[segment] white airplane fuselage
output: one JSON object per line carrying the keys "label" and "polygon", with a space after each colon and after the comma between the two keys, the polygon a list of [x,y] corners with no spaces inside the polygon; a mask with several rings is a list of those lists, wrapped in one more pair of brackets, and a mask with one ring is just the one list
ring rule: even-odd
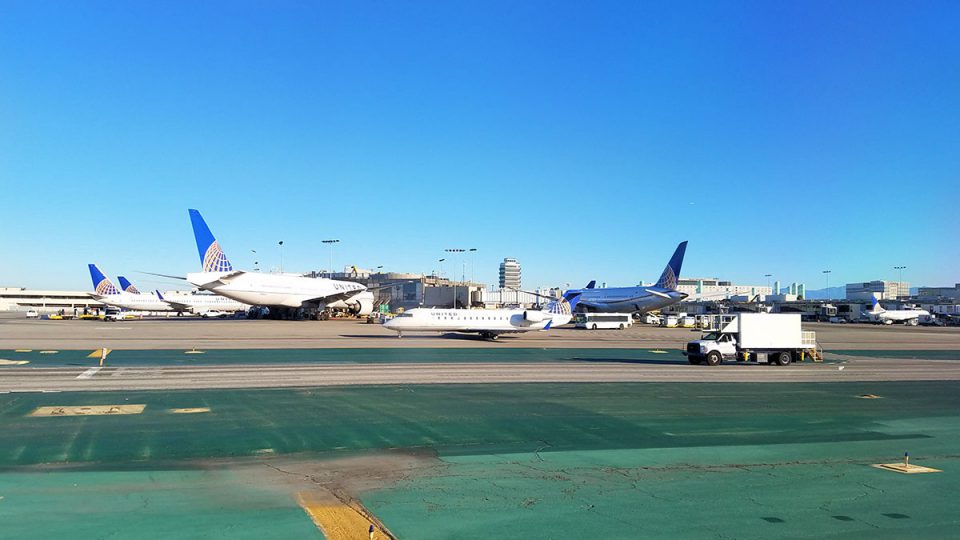
{"label": "white airplane fuselage", "polygon": [[[201,289],[250,305],[275,306],[291,308],[298,308],[307,306],[354,309],[361,314],[368,314],[372,310],[373,296],[363,285],[352,282],[292,275],[235,271],[233,272],[207,272],[189,273],[186,277],[189,282]],[[324,300],[333,297],[330,301]]]}
{"label": "white airplane fuselage", "polygon": [[398,332],[419,331],[475,333],[492,335],[539,330],[568,323],[571,319],[570,314],[552,314],[541,311],[517,309],[498,309],[488,310],[416,308],[405,312],[384,323],[384,327]]}
{"label": "white airplane fuselage", "polygon": [[181,307],[192,313],[199,314],[212,310],[230,312],[243,311],[248,309],[252,306],[217,294],[203,293],[183,293],[175,294],[164,294],[163,298],[165,302],[169,302],[174,308]]}
{"label": "white airplane fuselage", "polygon": [[882,324],[892,324],[896,322],[911,323],[918,321],[921,316],[930,316],[929,312],[925,310],[885,310],[881,311],[868,313],[873,319]]}
{"label": "white airplane fuselage", "polygon": [[135,311],[160,312],[165,312],[176,311],[175,309],[152,294],[140,293],[131,293],[122,291],[117,294],[101,295],[92,295],[94,298],[107,305]]}

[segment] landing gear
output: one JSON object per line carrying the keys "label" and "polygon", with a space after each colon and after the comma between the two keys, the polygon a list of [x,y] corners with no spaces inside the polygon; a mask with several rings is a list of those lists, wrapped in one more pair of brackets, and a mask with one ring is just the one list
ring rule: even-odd
{"label": "landing gear", "polygon": [[479,335],[484,338],[489,340],[494,341],[498,340],[498,334],[490,332],[483,332]]}

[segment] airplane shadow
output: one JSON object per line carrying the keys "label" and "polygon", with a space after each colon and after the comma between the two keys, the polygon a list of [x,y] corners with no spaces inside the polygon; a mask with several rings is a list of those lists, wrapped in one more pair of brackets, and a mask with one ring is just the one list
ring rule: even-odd
{"label": "airplane shadow", "polygon": [[[498,341],[493,341],[478,335],[471,334],[450,333],[436,334],[417,335],[405,334],[400,341],[413,340],[454,339],[458,340],[481,341],[495,343]],[[340,334],[339,337],[346,338],[375,339],[387,339],[398,340],[397,335],[368,335]],[[498,339],[503,341],[503,335]]]}

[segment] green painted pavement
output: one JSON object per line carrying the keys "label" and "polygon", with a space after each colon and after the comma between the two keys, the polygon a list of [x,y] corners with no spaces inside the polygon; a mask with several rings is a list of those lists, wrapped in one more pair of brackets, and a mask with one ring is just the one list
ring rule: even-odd
{"label": "green painted pavement", "polygon": [[[568,537],[865,537],[944,536],[960,527],[952,507],[960,491],[960,382],[905,382],[897,383],[745,384],[669,383],[389,386],[274,390],[20,394],[0,394],[0,497],[0,524],[49,538],[81,519],[79,512],[49,523],[38,517],[44,508],[69,506],[94,494],[70,494],[71,485],[102,482],[118,498],[129,492],[159,513],[132,513],[126,518],[151,530],[167,507],[187,524],[209,520],[209,536],[223,535],[233,518],[218,520],[217,511],[173,506],[178,481],[171,481],[169,491],[142,483],[143,475],[183,470],[182,493],[209,491],[229,517],[237,508],[266,509],[278,516],[262,516],[293,527],[310,521],[292,511],[290,494],[257,495],[231,488],[229,477],[202,476],[208,459],[295,453],[317,460],[388,448],[435,451],[440,460],[432,473],[362,494],[365,504],[403,538]],[[146,403],[144,414],[123,416],[35,418],[25,416],[38,406],[114,404]],[[870,463],[897,461],[907,449],[918,463],[944,469],[944,473],[908,476],[872,469]],[[43,489],[28,495],[29,478],[44,463],[68,464],[70,472],[45,472]],[[124,506],[103,506],[101,519],[111,523],[122,519]],[[173,416],[168,408],[211,407],[212,413]],[[89,529],[77,526],[75,538],[100,537]],[[184,529],[160,529],[172,536],[191,536]],[[860,399],[862,394],[877,394],[880,399]]]}
{"label": "green painted pavement", "polygon": [[0,537],[26,539],[68,538],[72,539],[117,538],[159,539],[174,538],[220,538],[243,539],[284,538],[324,538],[289,493],[262,486],[241,475],[222,470],[153,470],[149,471],[104,471],[24,473],[0,473]]}
{"label": "green painted pavement", "polygon": [[885,358],[910,359],[933,360],[960,360],[960,351],[954,350],[830,350],[829,353],[841,355],[846,355],[862,357]]}

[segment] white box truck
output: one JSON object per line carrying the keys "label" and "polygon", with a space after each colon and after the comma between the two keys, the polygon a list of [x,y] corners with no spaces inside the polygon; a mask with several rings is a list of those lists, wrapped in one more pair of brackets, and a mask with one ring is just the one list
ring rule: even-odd
{"label": "white box truck", "polygon": [[800,314],[740,313],[720,330],[706,334],[699,339],[688,343],[684,352],[691,364],[717,365],[726,360],[749,361],[785,365],[801,359],[805,352],[816,358],[816,333],[802,331]]}

